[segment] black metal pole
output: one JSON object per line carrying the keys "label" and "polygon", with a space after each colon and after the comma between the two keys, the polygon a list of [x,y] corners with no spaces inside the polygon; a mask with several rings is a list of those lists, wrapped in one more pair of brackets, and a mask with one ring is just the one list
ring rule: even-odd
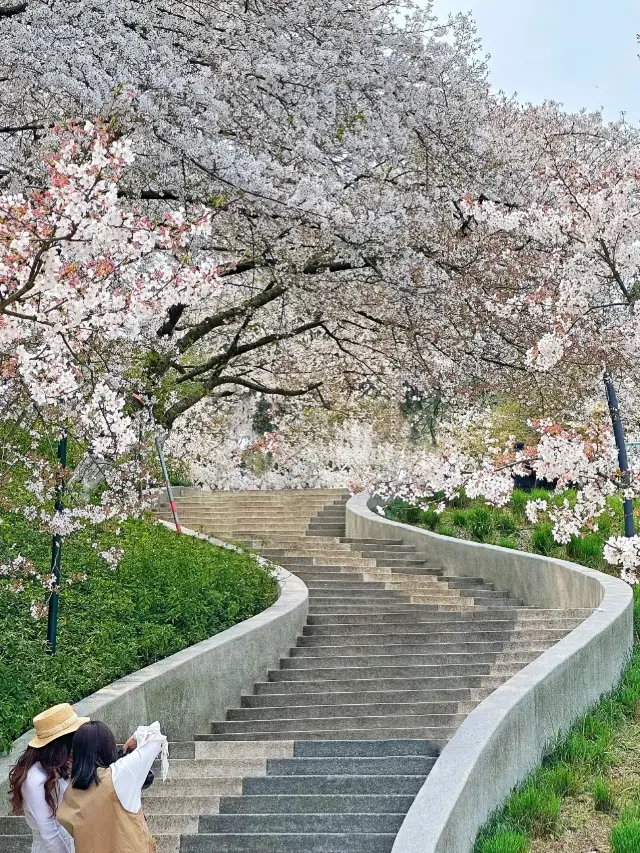
{"label": "black metal pole", "polygon": [[[618,455],[619,468],[623,476],[623,483],[628,486],[630,482],[630,475],[623,429],[617,397],[611,374],[607,372],[604,376],[604,382]],[[633,537],[635,533],[633,513],[633,501],[626,497],[623,502],[624,510],[624,528],[626,537]]]}
{"label": "black metal pole", "polygon": [[[51,574],[53,581],[53,587],[49,601],[47,636],[47,649],[49,654],[55,654],[57,642],[57,630],[59,603],[59,594],[61,571],[62,535],[54,534],[52,544]],[[58,444],[57,456],[62,469],[66,468],[67,462],[67,435],[65,430]],[[57,491],[55,507],[56,513],[63,510],[63,501],[64,484],[61,476]]]}

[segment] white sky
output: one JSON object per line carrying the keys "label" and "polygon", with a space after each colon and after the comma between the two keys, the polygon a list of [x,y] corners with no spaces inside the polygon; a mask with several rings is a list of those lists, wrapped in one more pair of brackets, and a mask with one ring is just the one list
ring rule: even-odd
{"label": "white sky", "polygon": [[483,45],[483,52],[491,54],[489,64],[491,80],[495,89],[502,89],[508,94],[516,93],[522,102],[538,103],[546,99],[562,102],[568,110],[604,108],[605,119],[616,119],[623,110],[629,123],[640,124],[640,49],[635,36],[640,30],[640,0],[610,0],[606,3],[595,0],[564,0],[434,0],[434,10],[443,20],[451,13],[472,11]]}

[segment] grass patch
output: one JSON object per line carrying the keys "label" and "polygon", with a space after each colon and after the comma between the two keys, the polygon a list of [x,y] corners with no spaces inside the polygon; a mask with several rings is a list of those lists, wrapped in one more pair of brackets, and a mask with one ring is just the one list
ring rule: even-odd
{"label": "grass patch", "polygon": [[594,809],[599,812],[606,813],[610,813],[614,811],[614,796],[611,787],[604,778],[597,778],[593,786],[593,797]]}
{"label": "grass patch", "polygon": [[[30,728],[32,717],[47,706],[64,701],[75,702],[116,679],[211,636],[265,609],[277,598],[277,585],[270,573],[247,554],[236,553],[187,536],[179,537],[172,531],[146,520],[134,519],[118,524],[109,522],[91,531],[73,535],[64,541],[62,560],[63,583],[60,610],[57,654],[51,658],[45,651],[46,624],[30,616],[30,602],[43,594],[35,584],[18,593],[11,591],[7,580],[0,581],[0,751],[10,747],[12,740]],[[0,561],[18,551],[28,557],[45,575],[49,570],[51,538],[34,530],[19,514],[5,515],[0,524]],[[99,552],[113,546],[124,548],[124,556],[115,572],[109,568]],[[70,586],[64,583],[75,575],[86,575],[86,580]]]}
{"label": "grass patch", "polygon": [[553,524],[546,522],[541,522],[534,527],[531,539],[531,550],[536,553],[547,556],[553,555],[556,550],[556,544],[552,534]]}
{"label": "grass patch", "polygon": [[[640,646],[636,645],[632,658],[625,672],[618,690],[600,700],[596,707],[577,721],[570,731],[546,756],[541,767],[507,801],[477,837],[475,853],[484,853],[487,844],[494,838],[498,839],[510,832],[524,836],[531,844],[532,853],[552,850],[556,853],[577,853],[584,837],[578,834],[579,825],[584,826],[586,836],[607,830],[612,853],[640,853],[640,808],[638,801],[640,778],[637,768],[637,755],[640,750],[639,702],[640,698]],[[634,589],[636,638],[640,630],[640,589]],[[614,816],[619,803],[626,808],[617,824]]]}
{"label": "grass patch", "polygon": [[501,830],[485,841],[478,849],[478,853],[528,853],[530,846],[528,838],[520,833],[509,830]]}
{"label": "grass patch", "polygon": [[529,784],[514,794],[507,803],[504,814],[505,821],[517,831],[534,837],[547,835],[554,829],[557,824],[560,812],[560,797],[544,786],[533,784]]}
{"label": "grass patch", "polygon": [[543,767],[534,776],[535,783],[540,787],[550,790],[554,795],[562,798],[576,792],[578,785],[578,777],[575,771],[570,765],[560,762],[550,767]]}
{"label": "grass patch", "polygon": [[488,542],[491,538],[495,528],[493,516],[491,510],[487,507],[480,506],[468,512],[467,526],[473,539],[479,542]]}
{"label": "grass patch", "polygon": [[611,847],[612,853],[638,853],[640,850],[640,818],[636,809],[626,815],[624,815],[618,824],[613,827],[611,834]]}

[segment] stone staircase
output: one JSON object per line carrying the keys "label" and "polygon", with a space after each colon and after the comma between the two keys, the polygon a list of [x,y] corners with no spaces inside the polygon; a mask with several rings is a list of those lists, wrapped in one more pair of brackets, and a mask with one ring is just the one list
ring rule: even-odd
{"label": "stone staircase", "polygon": [[[487,695],[587,617],[587,611],[546,611],[531,609],[486,585],[481,578],[452,576],[431,565],[400,539],[352,540],[345,538],[345,492],[313,490],[293,492],[212,493],[184,492],[177,498],[182,525],[229,541],[245,543],[303,579],[309,588],[309,617],[295,648],[222,720],[213,720],[209,732],[196,734],[194,743],[171,745],[171,777],[166,783],[156,782],[144,796],[144,808],[162,853],[209,853],[388,853],[405,815],[443,747],[467,714]],[[0,852],[29,850],[21,818],[0,818],[0,833],[13,833],[0,839]],[[169,519],[168,507],[161,507],[158,514]]]}

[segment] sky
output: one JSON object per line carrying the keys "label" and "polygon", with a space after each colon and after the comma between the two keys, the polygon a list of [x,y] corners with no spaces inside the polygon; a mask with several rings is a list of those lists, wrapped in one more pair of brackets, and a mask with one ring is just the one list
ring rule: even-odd
{"label": "sky", "polygon": [[640,30],[640,0],[478,0],[434,0],[434,10],[443,20],[451,13],[472,11],[483,45],[483,52],[491,54],[489,62],[490,76],[494,89],[517,94],[520,101],[538,103],[546,99],[562,102],[568,111],[604,108],[605,119],[617,119],[623,110],[629,123],[640,124],[640,48],[635,36]]}

